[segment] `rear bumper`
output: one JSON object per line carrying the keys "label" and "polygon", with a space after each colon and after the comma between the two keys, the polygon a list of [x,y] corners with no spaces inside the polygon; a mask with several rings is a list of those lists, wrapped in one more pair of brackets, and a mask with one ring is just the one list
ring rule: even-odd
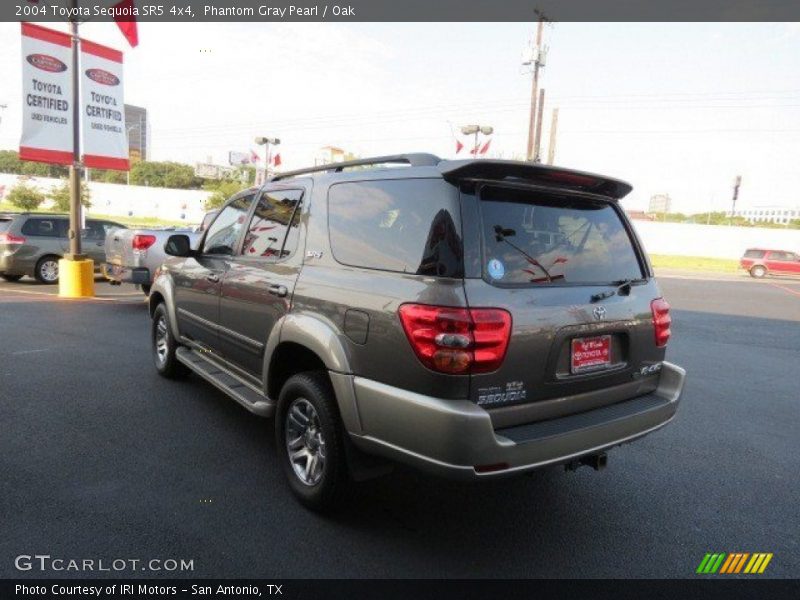
{"label": "rear bumper", "polygon": [[102,271],[105,278],[109,280],[124,283],[131,283],[141,285],[150,285],[152,282],[152,275],[147,267],[125,267],[108,263],[104,263],[102,267]]}
{"label": "rear bumper", "polygon": [[[634,440],[667,424],[676,413],[685,377],[685,370],[664,362],[657,389],[652,393],[581,413],[553,419],[495,430],[488,412],[471,402],[435,399],[357,377],[353,381],[360,431],[350,433],[353,443],[362,450],[394,459],[443,475],[464,479],[490,478],[523,472],[547,465],[562,463]],[[476,470],[476,466],[492,469],[487,471]]]}

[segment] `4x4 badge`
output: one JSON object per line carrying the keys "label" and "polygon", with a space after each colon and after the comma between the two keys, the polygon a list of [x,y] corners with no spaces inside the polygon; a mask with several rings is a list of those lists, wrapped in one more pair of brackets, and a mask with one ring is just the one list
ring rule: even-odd
{"label": "4x4 badge", "polygon": [[598,306],[593,309],[593,315],[596,320],[601,321],[599,320],[604,320],[606,315],[606,311],[605,307],[601,306]]}

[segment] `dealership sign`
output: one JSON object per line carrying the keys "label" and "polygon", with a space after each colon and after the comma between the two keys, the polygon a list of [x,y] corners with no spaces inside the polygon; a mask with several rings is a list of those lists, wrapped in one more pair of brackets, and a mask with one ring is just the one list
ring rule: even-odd
{"label": "dealership sign", "polygon": [[81,40],[81,96],[83,143],[83,162],[88,167],[106,169],[129,170],[128,146],[125,125],[123,85],[123,58],[121,52],[86,40]]}
{"label": "dealership sign", "polygon": [[[68,165],[73,164],[74,99],[71,40],[70,35],[28,23],[22,23],[23,123],[23,129],[20,144],[20,159],[25,160]],[[80,73],[80,125],[83,161],[87,167],[107,169],[129,170],[127,138],[125,128],[122,65],[122,53],[86,40],[81,40]]]}
{"label": "dealership sign", "polygon": [[28,23],[22,23],[23,127],[20,149],[20,159],[25,160],[61,164],[73,164],[73,95],[71,64],[71,39],[69,35]]}

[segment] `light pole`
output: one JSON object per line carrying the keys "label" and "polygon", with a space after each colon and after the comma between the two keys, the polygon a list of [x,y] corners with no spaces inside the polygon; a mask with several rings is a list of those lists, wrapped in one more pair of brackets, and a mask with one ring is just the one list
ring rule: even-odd
{"label": "light pole", "polygon": [[[0,104],[0,110],[4,110],[8,107],[7,106],[6,104]],[[0,114],[0,122],[2,122],[2,114]]]}
{"label": "light pole", "polygon": [[479,133],[489,137],[493,132],[493,126],[473,124],[475,125],[466,125],[461,127],[462,134],[467,135],[474,135],[474,146],[472,152],[477,159],[478,151],[478,137]]}
{"label": "light pole", "polygon": [[264,146],[265,158],[264,181],[255,181],[256,185],[261,185],[267,181],[268,176],[270,157],[270,145],[279,145],[282,141],[278,138],[272,138],[261,136],[255,138],[255,143],[260,146]]}

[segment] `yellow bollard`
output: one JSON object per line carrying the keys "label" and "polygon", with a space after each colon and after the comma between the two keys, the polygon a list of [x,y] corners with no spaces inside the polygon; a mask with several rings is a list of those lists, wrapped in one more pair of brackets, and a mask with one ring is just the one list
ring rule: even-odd
{"label": "yellow bollard", "polygon": [[91,259],[75,260],[65,259],[63,258],[59,260],[59,296],[66,298],[89,298],[94,297],[94,264]]}

